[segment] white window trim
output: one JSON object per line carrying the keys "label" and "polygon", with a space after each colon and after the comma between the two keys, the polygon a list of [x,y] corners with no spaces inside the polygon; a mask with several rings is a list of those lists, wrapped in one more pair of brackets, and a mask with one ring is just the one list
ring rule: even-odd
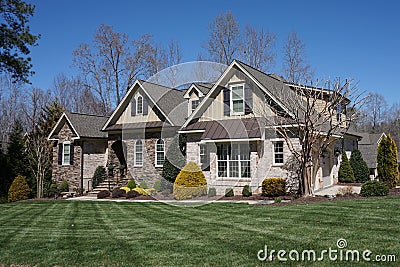
{"label": "white window trim", "polygon": [[[207,144],[205,143],[199,143],[199,164],[201,167],[204,163],[202,162],[201,161],[201,157],[203,154],[206,158],[207,160]],[[201,148],[203,146],[205,146],[205,154],[200,153],[202,152],[201,149]],[[204,162],[206,163],[208,162]]]}
{"label": "white window trim", "polygon": [[[231,177],[230,174],[230,161],[229,155],[227,155],[227,159],[225,160],[227,164],[226,163],[227,171],[227,176],[219,176],[219,168],[218,164],[220,160],[219,161],[218,156],[217,154],[216,165],[216,177],[220,179],[235,180],[246,180],[246,179],[250,180],[251,178],[251,161],[250,157],[248,160],[242,160],[240,157],[240,153],[239,151],[238,160],[234,160],[238,162],[239,173],[239,177]],[[242,177],[241,173],[242,161],[248,161],[250,165],[249,164],[250,170],[250,177]],[[235,143],[240,146],[243,143],[237,142]]]}
{"label": "white window trim", "polygon": [[[134,163],[134,167],[142,167],[143,165],[143,160],[144,162],[143,155],[143,151],[144,147],[143,143],[145,143],[141,140],[137,140],[135,141],[134,150],[134,156],[135,158]],[[141,141],[142,149],[141,153],[142,157],[142,163],[140,164],[137,163],[137,142],[140,141]]]}
{"label": "white window trim", "polygon": [[157,139],[157,141],[155,143],[155,152],[154,156],[155,160],[155,167],[163,167],[163,164],[159,165],[161,164],[157,164],[157,144],[159,140],[162,140],[163,142],[164,147],[163,151],[164,157],[164,162],[165,160],[165,140],[163,139]]}
{"label": "white window trim", "polygon": [[194,109],[192,109],[193,100],[194,101],[199,101],[198,105],[197,105],[198,107],[200,103],[200,99],[199,98],[197,99],[189,99],[188,112],[189,117],[194,111],[197,107]]}
{"label": "white window trim", "polygon": [[62,147],[62,164],[63,166],[67,166],[71,165],[70,163],[70,159],[69,160],[66,164],[65,161],[64,154],[65,156],[64,149],[65,145],[67,145],[68,143],[70,151],[69,154],[70,158],[71,157],[71,142],[69,141],[65,141],[61,144],[63,144]]}
{"label": "white window trim", "polygon": [[[237,84],[233,84],[229,85],[230,93],[230,115],[244,115],[245,113],[245,94],[244,89],[245,91],[245,83],[235,83]],[[235,112],[233,108],[233,95],[232,88],[235,87],[239,87],[237,86],[242,86],[243,93],[242,97],[243,103],[243,111],[241,112]]]}
{"label": "white window trim", "polygon": [[[279,166],[279,167],[284,165],[285,161],[284,151],[284,147],[285,145],[284,140],[278,139],[274,139],[272,142],[272,148],[273,162],[272,166]],[[283,153],[282,151],[283,159],[283,163],[276,163],[275,158],[275,144],[279,142],[282,142],[283,144]]]}
{"label": "white window trim", "polygon": [[[143,115],[143,97],[140,95],[139,94],[136,100],[136,115]],[[139,98],[141,98],[141,109],[142,109],[140,113],[138,108],[139,106]]]}

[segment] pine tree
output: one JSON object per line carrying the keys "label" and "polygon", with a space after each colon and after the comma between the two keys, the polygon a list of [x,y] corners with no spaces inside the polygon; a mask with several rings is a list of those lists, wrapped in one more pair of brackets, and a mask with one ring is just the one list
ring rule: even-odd
{"label": "pine tree", "polygon": [[399,179],[398,160],[398,156],[397,147],[395,142],[389,134],[388,136],[383,136],[380,143],[378,147],[377,164],[378,176],[379,180],[387,184],[391,188],[395,187]]}
{"label": "pine tree", "polygon": [[363,159],[360,151],[356,149],[357,150],[353,150],[350,159],[350,163],[351,167],[353,170],[356,182],[363,183],[369,180],[370,180],[369,175],[369,169],[367,164]]}
{"label": "pine tree", "polygon": [[343,149],[342,156],[342,160],[340,165],[339,170],[338,176],[339,182],[347,183],[351,183],[355,182],[355,179],[353,169],[352,169],[349,161],[345,151]]}

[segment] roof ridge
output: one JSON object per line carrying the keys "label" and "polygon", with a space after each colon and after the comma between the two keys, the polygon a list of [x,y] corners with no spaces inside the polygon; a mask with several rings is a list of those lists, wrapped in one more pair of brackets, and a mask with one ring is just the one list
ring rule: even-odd
{"label": "roof ridge", "polygon": [[111,117],[107,115],[103,115],[93,114],[85,113],[75,112],[67,111],[65,112],[70,114],[77,115],[91,116],[104,118],[108,118]]}
{"label": "roof ridge", "polygon": [[179,89],[178,89],[170,87],[163,85],[158,84],[153,82],[146,81],[141,79],[138,79],[140,82],[147,83],[158,86],[171,90],[179,91],[179,92],[183,90]]}

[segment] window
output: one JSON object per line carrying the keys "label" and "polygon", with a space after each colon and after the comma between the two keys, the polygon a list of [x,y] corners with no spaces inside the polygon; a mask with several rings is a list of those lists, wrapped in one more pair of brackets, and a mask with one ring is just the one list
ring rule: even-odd
{"label": "window", "polygon": [[198,99],[192,99],[194,100],[190,100],[190,113],[194,113],[192,112],[198,107],[200,100]]}
{"label": "window", "polygon": [[62,165],[70,165],[70,142],[64,142],[63,145],[62,161]]}
{"label": "window", "polygon": [[143,166],[143,142],[141,140],[137,140],[135,144],[135,166]]}
{"label": "window", "polygon": [[141,96],[139,96],[137,100],[137,114],[143,114],[143,97]]}
{"label": "window", "polygon": [[207,164],[207,145],[205,144],[200,144],[200,163],[203,165]]}
{"label": "window", "polygon": [[340,104],[338,104],[336,108],[336,114],[337,122],[340,123],[342,122],[342,105]]}
{"label": "window", "polygon": [[274,164],[282,164],[284,163],[283,146],[283,141],[277,141],[273,143],[274,147]]}
{"label": "window", "polygon": [[218,144],[217,147],[217,161],[218,177],[235,178],[250,178],[250,153],[249,144]]}
{"label": "window", "polygon": [[231,90],[231,105],[232,113],[235,114],[243,114],[244,112],[244,85],[233,85],[235,86],[230,86]]}
{"label": "window", "polygon": [[155,165],[158,167],[160,167],[162,166],[164,162],[165,152],[164,141],[162,139],[158,139],[160,140],[157,140],[156,145]]}

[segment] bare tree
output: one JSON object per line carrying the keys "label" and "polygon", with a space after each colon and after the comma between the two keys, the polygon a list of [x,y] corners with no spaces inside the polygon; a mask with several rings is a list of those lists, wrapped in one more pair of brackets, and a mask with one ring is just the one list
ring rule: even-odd
{"label": "bare tree", "polygon": [[224,64],[229,65],[238,54],[240,50],[241,46],[240,34],[239,27],[238,23],[231,12],[227,11],[229,12],[218,15],[210,24],[209,27],[209,37],[205,47],[209,54],[211,60]]}
{"label": "bare tree", "polygon": [[311,81],[313,74],[310,65],[307,64],[305,60],[305,45],[302,41],[298,36],[296,32],[291,32],[293,33],[289,34],[284,48],[284,56],[283,71],[288,81],[296,84],[301,82],[304,83]]}
{"label": "bare tree", "polygon": [[351,111],[365,100],[360,93],[358,93],[357,85],[350,81],[342,83],[337,79],[333,90],[326,89],[326,84],[321,87],[311,87],[299,85],[291,85],[289,89],[285,84],[282,88],[277,88],[278,98],[284,105],[284,109],[272,105],[268,100],[262,113],[272,134],[277,134],[279,137],[284,139],[287,146],[300,167],[298,171],[299,189],[300,194],[306,196],[313,195],[317,172],[319,168],[319,159],[326,150],[334,145],[338,138],[346,132],[352,119]]}
{"label": "bare tree", "polygon": [[363,111],[366,116],[367,128],[369,132],[376,133],[382,131],[381,127],[383,123],[384,123],[387,116],[388,105],[384,97],[378,93],[369,93],[368,96],[367,100],[363,109]]}
{"label": "bare tree", "polygon": [[245,38],[243,54],[244,61],[249,65],[259,70],[265,72],[271,69],[275,62],[274,60],[275,56],[273,49],[276,38],[276,35],[262,29],[258,31],[253,27],[247,24],[245,32]]}

